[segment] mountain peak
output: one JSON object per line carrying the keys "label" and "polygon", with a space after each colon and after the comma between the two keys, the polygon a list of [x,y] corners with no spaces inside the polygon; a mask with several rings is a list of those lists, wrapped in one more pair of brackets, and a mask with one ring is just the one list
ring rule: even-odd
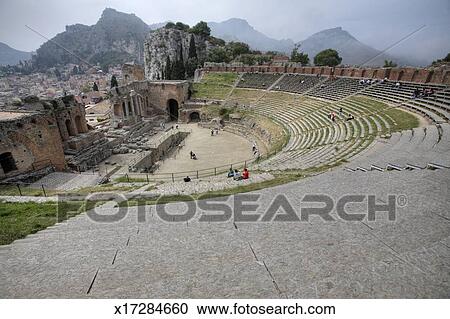
{"label": "mountain peak", "polygon": [[232,24],[237,25],[243,27],[251,27],[247,20],[240,18],[231,18],[222,22],[224,24]]}
{"label": "mountain peak", "polygon": [[22,60],[23,61],[28,60],[32,57],[30,52],[25,52],[17,50],[4,43],[0,42],[0,65],[14,65],[18,63]]}

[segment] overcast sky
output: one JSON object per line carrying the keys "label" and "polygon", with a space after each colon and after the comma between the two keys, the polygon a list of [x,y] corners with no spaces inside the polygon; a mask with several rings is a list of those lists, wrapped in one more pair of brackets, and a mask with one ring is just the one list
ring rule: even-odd
{"label": "overcast sky", "polygon": [[324,29],[341,26],[361,41],[381,50],[423,25],[427,27],[389,52],[414,55],[419,58],[428,57],[441,57],[450,51],[450,0],[292,0],[110,0],[0,0],[0,41],[18,49],[27,51],[36,50],[45,40],[25,28],[26,23],[48,37],[52,37],[58,33],[64,31],[66,25],[78,23],[90,25],[95,24],[104,8],[108,7],[128,13],[134,13],[148,24],[166,21],[182,21],[191,25],[201,20],[218,22],[234,17],[245,19],[258,30],[274,38],[289,38],[299,41],[314,33]]}

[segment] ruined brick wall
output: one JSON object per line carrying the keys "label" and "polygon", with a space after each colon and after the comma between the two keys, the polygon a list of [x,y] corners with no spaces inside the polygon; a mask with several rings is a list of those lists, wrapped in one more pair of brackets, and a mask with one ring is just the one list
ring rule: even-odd
{"label": "ruined brick wall", "polygon": [[142,66],[135,64],[124,64],[122,67],[122,75],[124,83],[123,82],[124,85],[137,81],[143,81],[145,78],[144,69]]}
{"label": "ruined brick wall", "polygon": [[[189,83],[186,81],[142,81],[140,82],[133,82],[128,85],[120,87],[111,91],[113,95],[112,99],[113,117],[113,122],[121,122],[125,125],[135,123],[138,117],[150,117],[156,114],[168,114],[169,101],[175,101],[180,111],[184,104],[189,98]],[[131,104],[135,106],[135,110],[130,109]]]}
{"label": "ruined brick wall", "polygon": [[148,82],[149,92],[149,97],[153,105],[162,110],[166,111],[168,106],[169,100],[173,100],[177,101],[179,107],[181,108],[185,101],[188,100],[189,90],[189,86],[188,82],[184,81],[178,82]]}
{"label": "ruined brick wall", "polygon": [[11,153],[16,169],[5,174],[5,173],[0,165],[0,178],[4,178],[39,169],[45,167],[51,163],[57,170],[65,170],[65,161],[62,141],[59,132],[58,126],[54,117],[50,115],[36,114],[21,117],[17,119],[0,121],[0,154]]}
{"label": "ruined brick wall", "polygon": [[295,73],[309,75],[320,74],[326,76],[334,75],[336,77],[342,76],[360,78],[375,78],[382,79],[387,78],[392,81],[400,81],[422,83],[428,83],[450,85],[450,69],[444,67],[423,69],[425,68],[412,68],[408,67],[400,68],[368,68],[338,67],[334,69],[326,67],[302,67],[289,65],[285,67],[269,66],[245,66],[238,68],[231,68],[221,65],[208,65],[203,68],[203,71],[220,72],[230,71],[231,72],[252,72]]}
{"label": "ruined brick wall", "polygon": [[85,109],[83,105],[79,104],[75,105],[66,107],[61,107],[53,111],[54,115],[56,119],[60,134],[63,141],[68,140],[71,136],[75,136],[79,134],[88,132],[88,128],[85,116]]}

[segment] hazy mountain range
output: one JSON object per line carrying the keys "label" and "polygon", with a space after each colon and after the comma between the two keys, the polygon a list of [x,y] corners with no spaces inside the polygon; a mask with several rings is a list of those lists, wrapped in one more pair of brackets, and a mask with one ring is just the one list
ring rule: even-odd
{"label": "hazy mountain range", "polygon": [[0,42],[0,65],[15,65],[19,63],[21,61],[25,61],[31,59],[32,54],[31,52],[27,52],[21,51],[11,48],[11,47],[4,43]]}
{"label": "hazy mountain range", "polygon": [[294,41],[290,39],[277,40],[269,37],[253,28],[246,20],[242,19],[233,18],[219,23],[215,22],[208,22],[208,26],[211,28],[212,35],[228,42],[231,41],[238,41],[246,43],[252,48],[263,51],[270,51],[291,52],[294,46]]}
{"label": "hazy mountain range", "polygon": [[[32,61],[38,68],[43,69],[59,64],[80,63],[79,59],[69,54],[62,48],[54,44],[54,42],[73,52],[84,60],[94,64],[107,65],[126,62],[132,60],[143,62],[143,44],[145,37],[150,31],[163,27],[166,22],[148,25],[135,15],[119,12],[113,9],[106,8],[97,23],[91,26],[79,24],[67,26],[65,31],[58,34],[50,41],[45,42],[37,51]],[[343,59],[342,64],[359,65],[367,61],[366,65],[382,65],[385,59],[392,60],[400,65],[409,65],[414,66],[430,64],[425,61],[418,61],[410,58],[398,57],[382,54],[377,50],[359,41],[346,31],[338,27],[321,31],[298,43],[301,51],[308,53],[311,63],[316,54],[325,49],[332,48],[337,50]],[[239,41],[247,43],[252,49],[264,51],[277,51],[289,54],[296,44],[292,39],[284,39],[280,40],[269,37],[255,29],[244,19],[233,18],[222,22],[208,22],[213,36],[229,41]],[[14,64],[22,60],[30,58],[31,53],[18,51],[0,43],[0,64]],[[371,59],[378,55],[377,59]]]}
{"label": "hazy mountain range", "polygon": [[[404,57],[394,56],[386,54],[382,54],[377,50],[359,41],[349,33],[340,27],[320,31],[312,35],[306,39],[299,42],[300,50],[308,54],[312,63],[314,56],[321,51],[330,48],[337,50],[343,59],[342,63],[352,65],[360,65],[364,63],[368,66],[375,65],[383,65],[385,59],[392,60],[400,65],[409,65],[414,66],[427,65],[427,62]],[[212,22],[208,22],[212,32],[212,35],[223,39],[227,41],[240,41],[249,44],[252,49],[264,51],[277,51],[289,54],[295,46],[294,40],[288,39],[279,40],[271,38],[256,30],[245,20],[233,18],[220,23]]]}

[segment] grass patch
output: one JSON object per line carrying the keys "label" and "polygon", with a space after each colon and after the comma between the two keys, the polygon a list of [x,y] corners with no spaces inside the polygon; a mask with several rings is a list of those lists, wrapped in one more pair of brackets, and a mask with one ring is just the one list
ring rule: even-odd
{"label": "grass patch", "polygon": [[120,177],[119,177],[115,179],[114,178],[114,182],[119,183],[144,183],[148,182],[146,178],[128,177],[125,175]]}
{"label": "grass patch", "polygon": [[391,129],[392,132],[405,130],[412,129],[420,126],[419,120],[416,116],[410,113],[397,108],[393,108],[386,110],[384,113],[390,116],[395,122],[395,123]]}
{"label": "grass patch", "polygon": [[244,89],[236,88],[233,92],[228,102],[229,105],[234,106],[237,104],[240,105],[247,105],[254,104],[259,98],[261,96],[265,93],[265,91],[252,89]]}
{"label": "grass patch", "polygon": [[67,192],[67,193],[83,195],[100,192],[111,192],[118,191],[127,192],[135,190],[141,187],[142,186],[119,186],[112,184],[104,184],[102,185],[82,188],[71,192]]}
{"label": "grass patch", "polygon": [[29,186],[20,186],[20,191],[19,193],[19,188],[15,185],[0,185],[0,196],[20,196],[21,193],[23,197],[24,196],[43,196],[47,195],[48,196],[54,195],[58,193],[58,191],[45,189],[45,193],[44,195],[44,191],[40,188],[33,188]]}
{"label": "grass patch", "polygon": [[56,202],[36,203],[32,202],[22,203],[12,203],[0,202],[0,245],[6,245],[18,239],[23,238],[29,234],[32,234],[51,226],[58,222],[61,222],[78,214],[94,208],[99,202],[70,201],[68,202]]}
{"label": "grass patch", "polygon": [[193,98],[206,99],[211,99],[224,100],[231,91],[236,80],[239,74],[235,73],[219,73],[213,72],[204,74],[202,79],[200,83],[193,83]]}

